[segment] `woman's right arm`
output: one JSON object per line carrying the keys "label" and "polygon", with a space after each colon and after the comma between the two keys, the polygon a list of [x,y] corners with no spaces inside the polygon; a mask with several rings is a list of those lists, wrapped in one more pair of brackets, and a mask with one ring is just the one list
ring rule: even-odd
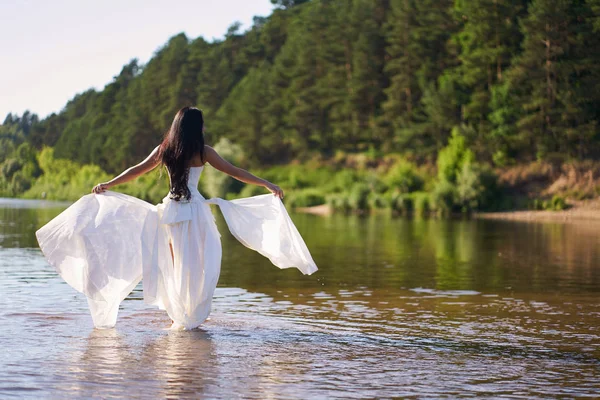
{"label": "woman's right arm", "polygon": [[206,145],[205,148],[205,161],[215,168],[225,173],[242,182],[265,187],[275,195],[283,199],[283,190],[278,186],[268,181],[258,177],[243,169],[233,165],[224,159],[211,147]]}
{"label": "woman's right arm", "polygon": [[159,146],[157,146],[147,157],[146,159],[136,165],[129,168],[108,182],[97,184],[92,190],[93,193],[101,193],[113,186],[132,180],[145,173],[155,168],[160,163],[159,150]]}

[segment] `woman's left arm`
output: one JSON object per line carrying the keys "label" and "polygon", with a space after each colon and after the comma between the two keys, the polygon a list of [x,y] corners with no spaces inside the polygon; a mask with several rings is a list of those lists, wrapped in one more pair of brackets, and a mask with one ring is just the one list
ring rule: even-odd
{"label": "woman's left arm", "polygon": [[221,157],[212,147],[205,145],[205,153],[206,161],[215,168],[225,173],[242,182],[255,185],[262,186],[269,190],[276,196],[280,198],[284,196],[283,191],[280,187],[268,181],[258,177],[241,168],[236,167]]}
{"label": "woman's left arm", "polygon": [[141,175],[148,172],[156,167],[160,163],[159,152],[159,146],[157,146],[148,156],[147,158],[138,164],[127,169],[110,181],[96,185],[92,190],[93,193],[100,193],[109,189],[110,187],[127,182],[136,178]]}

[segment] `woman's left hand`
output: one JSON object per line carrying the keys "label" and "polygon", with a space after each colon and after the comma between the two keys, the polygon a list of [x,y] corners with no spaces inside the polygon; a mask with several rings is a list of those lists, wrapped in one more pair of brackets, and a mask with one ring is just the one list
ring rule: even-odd
{"label": "woman's left hand", "polygon": [[284,193],[283,195],[283,190],[278,186],[272,183],[269,182],[264,186],[276,196],[282,199],[283,199]]}
{"label": "woman's left hand", "polygon": [[110,187],[111,186],[107,183],[98,183],[92,190],[92,192],[98,194],[103,192],[109,189]]}

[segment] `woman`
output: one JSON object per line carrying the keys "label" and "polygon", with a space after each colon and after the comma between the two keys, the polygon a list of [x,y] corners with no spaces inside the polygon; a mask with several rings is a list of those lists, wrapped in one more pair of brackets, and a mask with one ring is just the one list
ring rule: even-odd
{"label": "woman", "polygon": [[[143,161],[108,182],[95,185],[91,194],[83,197],[35,233],[48,261],[69,284],[86,295],[95,326],[100,328],[115,326],[119,304],[143,277],[144,301],[167,311],[173,322],[173,327],[192,329],[200,325],[209,316],[213,294],[220,274],[221,252],[220,237],[209,204],[218,204],[233,235],[246,246],[259,252],[281,268],[296,267],[308,275],[318,270],[308,250],[282,204],[283,191],[276,185],[232,165],[219,156],[214,149],[204,144],[202,112],[196,108],[184,107],[179,111],[162,143]],[[197,190],[198,181],[206,163],[245,183],[265,186],[272,194],[228,201],[218,198],[207,200]],[[109,191],[111,187],[131,180],[155,168],[160,164],[166,165],[170,181],[169,193],[160,204],[154,206],[134,197]]]}
{"label": "woman", "polygon": [[277,196],[283,199],[283,191],[277,186],[263,179],[259,178],[240,168],[235,167],[219,156],[213,148],[204,144],[204,122],[202,112],[196,108],[184,107],[176,114],[171,127],[161,145],[157,146],[143,162],[125,171],[110,181],[96,185],[91,192],[100,193],[114,186],[131,180],[153,169],[161,163],[168,168],[171,185],[171,193],[177,201],[183,197],[189,200],[190,192],[187,186],[187,175],[190,167],[203,167],[206,162],[215,168],[245,183],[263,186]]}

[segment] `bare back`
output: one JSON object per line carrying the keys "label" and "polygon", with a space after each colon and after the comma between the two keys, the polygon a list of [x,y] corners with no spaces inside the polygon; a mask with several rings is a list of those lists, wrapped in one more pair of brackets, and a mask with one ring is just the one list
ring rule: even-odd
{"label": "bare back", "polygon": [[203,162],[203,158],[200,153],[196,154],[195,154],[190,161],[189,167],[200,167],[204,165],[205,164],[206,156],[204,153],[204,160]]}

